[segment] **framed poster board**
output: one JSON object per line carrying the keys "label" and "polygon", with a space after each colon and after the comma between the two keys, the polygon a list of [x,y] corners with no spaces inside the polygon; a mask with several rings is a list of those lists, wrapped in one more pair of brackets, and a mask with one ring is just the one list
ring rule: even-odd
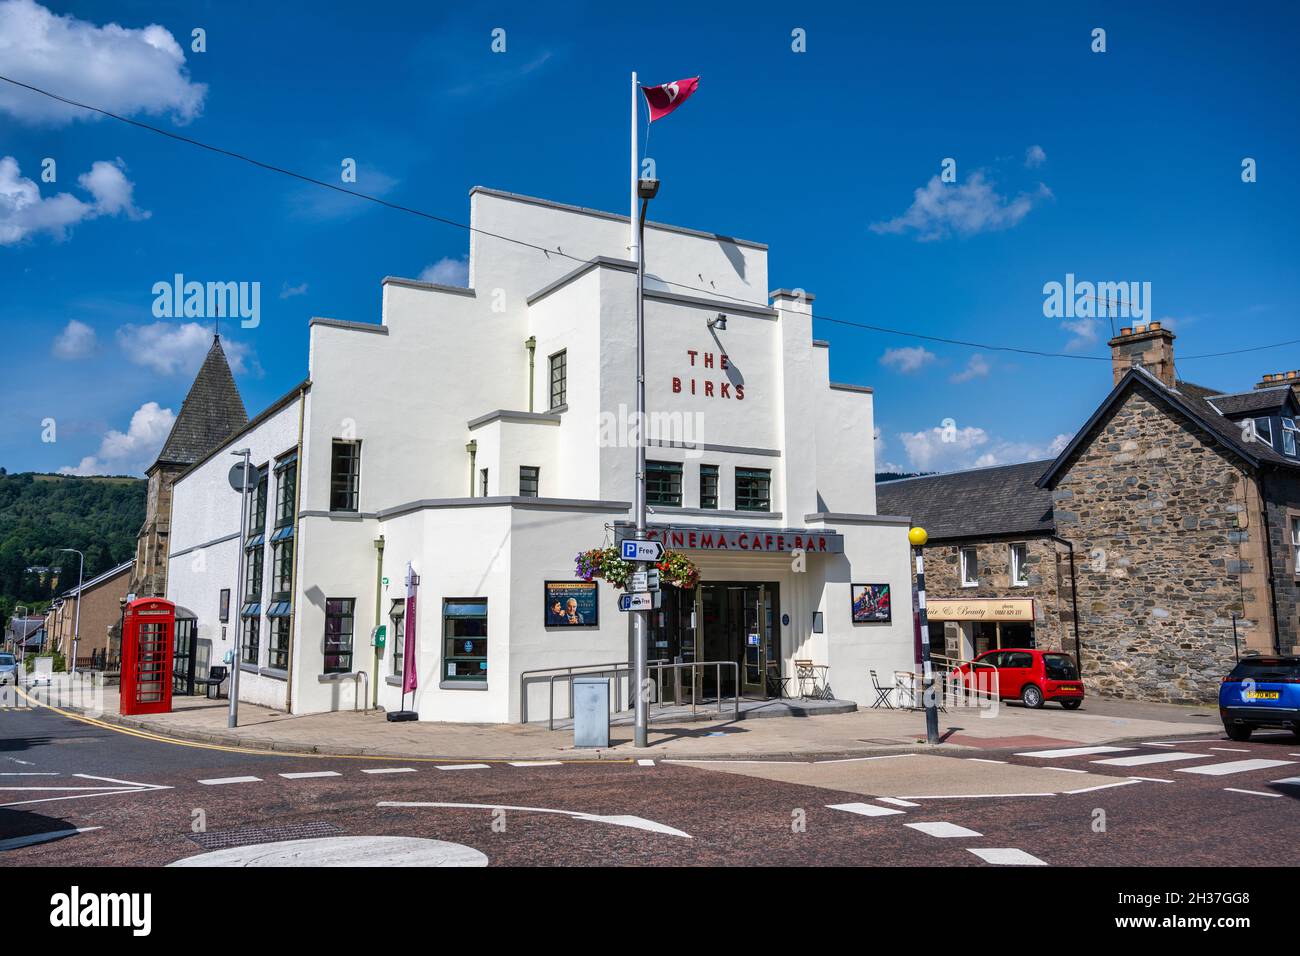
{"label": "framed poster board", "polygon": [[594,582],[572,581],[544,581],[544,623],[547,628],[596,627],[599,623],[598,585]]}
{"label": "framed poster board", "polygon": [[852,623],[889,623],[892,619],[890,584],[851,584],[852,604]]}
{"label": "framed poster board", "polygon": [[231,590],[227,589],[221,589],[219,597],[219,619],[221,623],[229,623],[230,601]]}

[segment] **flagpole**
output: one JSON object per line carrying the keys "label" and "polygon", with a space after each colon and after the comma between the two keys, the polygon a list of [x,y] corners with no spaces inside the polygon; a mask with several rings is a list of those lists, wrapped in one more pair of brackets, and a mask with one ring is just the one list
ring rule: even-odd
{"label": "flagpole", "polygon": [[631,75],[630,128],[630,172],[629,259],[634,262],[639,260],[638,210],[637,180],[638,176],[638,110],[637,97],[638,93],[637,74],[634,70]]}

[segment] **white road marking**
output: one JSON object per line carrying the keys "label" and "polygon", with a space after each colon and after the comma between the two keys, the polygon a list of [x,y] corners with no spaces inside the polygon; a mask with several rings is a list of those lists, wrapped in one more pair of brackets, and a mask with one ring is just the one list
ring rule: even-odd
{"label": "white road marking", "polygon": [[24,777],[37,776],[57,776],[59,772],[2,772],[0,776],[20,776]]}
{"label": "white road marking", "polygon": [[1195,738],[1176,740],[1168,740],[1160,742],[1146,741],[1142,743],[1147,746],[1171,746],[1180,744],[1199,743],[1214,743],[1219,742],[1222,738],[1208,735]]}
{"label": "white road marking", "polygon": [[203,785],[213,786],[257,782],[261,782],[261,778],[254,776],[238,776],[235,777],[199,779],[197,782]]}
{"label": "white road marking", "polygon": [[1076,794],[1085,793],[1134,784],[1140,782],[1135,779],[1131,778],[1114,783],[1105,784],[1066,791],[1069,794]]}
{"label": "white road marking", "polygon": [[1210,747],[1209,750],[1216,751],[1234,752],[1241,753],[1248,753],[1253,752],[1248,748],[1237,748],[1215,747]]}
{"label": "white road marking", "polygon": [[1158,763],[1196,759],[1208,759],[1210,755],[1185,752],[1162,752],[1164,753],[1146,754],[1124,757],[1110,758],[1091,761],[1092,763],[1102,765],[1127,767]]}
{"label": "white road marking", "polygon": [[[1300,786],[1300,776],[1292,777],[1271,781],[1271,783],[1298,786]],[[1300,757],[1300,754],[1295,755]]]}
{"label": "white road marking", "polygon": [[968,760],[975,762],[980,762],[994,764],[1006,764],[1008,761],[985,758],[965,758]]}
{"label": "white road marking", "polygon": [[997,865],[1029,865],[1046,866],[1045,862],[1017,848],[968,848],[966,849],[986,862]]}
{"label": "white road marking", "polygon": [[911,753],[904,753],[902,754],[891,754],[846,758],[836,758],[817,761],[811,761],[811,763],[819,765],[824,764],[833,764],[849,762],[857,762],[870,761],[903,757],[917,756],[917,754]]}
{"label": "white road marking", "polygon": [[101,826],[89,827],[51,831],[23,836],[0,841],[0,852],[24,847],[76,835],[82,833],[101,829]]}
{"label": "white road marking", "polygon": [[881,816],[901,814],[905,811],[860,802],[832,805],[825,805],[829,808],[865,816]]}
{"label": "white road marking", "polygon": [[1131,747],[1095,746],[1064,748],[1016,753],[1016,756],[1041,758],[1050,759],[1106,753],[1114,753],[1135,750]]}
{"label": "white road marking", "polygon": [[370,774],[410,773],[416,772],[415,768],[405,767],[395,767],[393,768],[383,768],[363,769],[361,773]]}
{"label": "white road marking", "polygon": [[1089,771],[1081,769],[1048,766],[1040,769],[1062,772],[1067,772],[1085,774],[1089,773]]}
{"label": "white road marking", "polygon": [[1154,778],[1142,776],[1134,776],[1130,779],[1149,782],[1174,783],[1175,781],[1171,779],[1161,778]]}
{"label": "white road marking", "polygon": [[437,765],[437,770],[451,771],[475,769],[489,769],[489,764],[477,763],[475,764]]}
{"label": "white road marking", "polygon": [[[166,789],[173,789],[169,786],[132,782],[108,777],[85,774],[72,774],[73,777],[106,783],[113,786],[46,786],[42,785],[19,787],[0,787],[0,791],[18,791],[38,793],[61,793],[66,795],[42,797],[19,801],[11,801],[0,806],[11,807],[40,803],[93,798]],[[48,774],[42,773],[41,776],[58,776],[58,774]]]}
{"label": "white road marking", "polygon": [[932,822],[908,823],[903,825],[934,837],[941,838],[974,837],[981,837],[981,833],[950,823],[942,821]]}
{"label": "white road marking", "polygon": [[169,786],[159,785],[128,781],[115,778],[78,773],[73,776],[85,779],[98,780],[130,787],[149,789],[173,789]]}
{"label": "white road marking", "polygon": [[898,806],[911,807],[915,807],[920,806],[920,804],[906,800],[892,797],[878,797],[878,802],[887,803]]}
{"label": "white road marking", "polygon": [[335,771],[314,771],[312,772],[304,772],[282,773],[278,774],[283,778],[292,780],[316,778],[337,777],[342,775]]}
{"label": "white road marking", "polygon": [[557,809],[489,804],[454,803],[434,802],[407,802],[385,801],[376,805],[383,807],[431,808],[505,810],[563,815],[576,819],[638,829],[691,839],[691,835],[662,823],[633,815],[602,815]]}
{"label": "white road marking", "polygon": [[1008,793],[974,794],[932,795],[913,795],[902,798],[909,800],[947,799],[973,799],[986,798],[1003,799],[1029,797],[1047,797],[1056,796],[1056,792],[1039,792],[1037,793]]}
{"label": "white road marking", "polygon": [[1248,759],[1210,765],[1182,768],[1177,768],[1175,772],[1196,773],[1211,776],[1219,776],[1289,765],[1296,761],[1265,759]]}
{"label": "white road marking", "polygon": [[553,760],[539,760],[535,761],[510,761],[509,765],[515,767],[552,766],[562,765],[563,761]]}
{"label": "white road marking", "polygon": [[652,759],[638,759],[637,764],[644,767],[651,767],[655,766],[655,761]]}
{"label": "white road marking", "polygon": [[1258,791],[1242,789],[1227,787],[1229,788],[1224,788],[1225,791],[1238,793],[1268,797],[1281,797],[1284,795]]}

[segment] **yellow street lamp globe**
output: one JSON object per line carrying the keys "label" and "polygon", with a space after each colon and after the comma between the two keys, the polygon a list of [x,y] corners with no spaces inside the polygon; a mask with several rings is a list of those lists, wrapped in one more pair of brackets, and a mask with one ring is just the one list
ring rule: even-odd
{"label": "yellow street lamp globe", "polygon": [[922,527],[914,527],[909,530],[908,536],[909,542],[915,547],[922,547],[928,542],[928,534]]}

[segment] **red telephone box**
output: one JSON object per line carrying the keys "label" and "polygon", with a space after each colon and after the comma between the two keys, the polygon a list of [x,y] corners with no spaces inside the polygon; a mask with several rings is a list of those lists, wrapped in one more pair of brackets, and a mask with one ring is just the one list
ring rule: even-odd
{"label": "red telephone box", "polygon": [[159,713],[169,713],[171,709],[175,622],[175,604],[160,598],[142,598],[127,604],[123,621],[120,688],[120,713],[124,715]]}

